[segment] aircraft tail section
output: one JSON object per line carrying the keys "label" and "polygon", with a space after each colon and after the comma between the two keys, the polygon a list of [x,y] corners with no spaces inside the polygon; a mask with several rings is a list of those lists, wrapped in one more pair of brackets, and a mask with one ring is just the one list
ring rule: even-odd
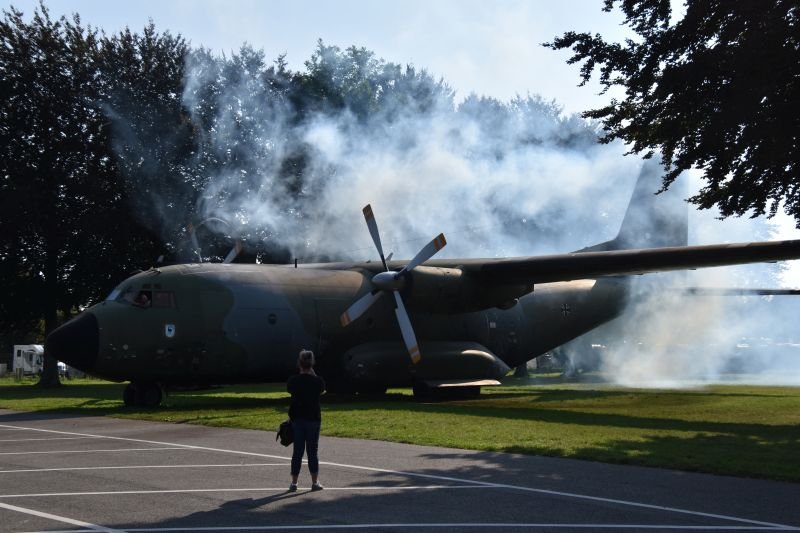
{"label": "aircraft tail section", "polygon": [[679,246],[688,245],[688,208],[685,183],[680,177],[667,191],[655,195],[662,185],[662,167],[655,161],[651,159],[644,162],[618,234],[614,239],[582,250],[580,252]]}

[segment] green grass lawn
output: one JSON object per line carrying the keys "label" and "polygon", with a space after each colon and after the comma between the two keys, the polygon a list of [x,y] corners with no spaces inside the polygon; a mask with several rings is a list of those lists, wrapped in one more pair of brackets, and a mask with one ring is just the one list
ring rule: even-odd
{"label": "green grass lawn", "polygon": [[[485,388],[481,399],[435,403],[416,403],[407,389],[393,389],[381,400],[326,396],[323,403],[323,431],[324,435],[384,440],[427,445],[557,456],[733,475],[800,481],[800,388],[724,385],[687,390],[638,390],[593,383],[566,382],[553,376],[535,380],[508,380],[503,387]],[[0,408],[27,411],[77,412],[85,414],[274,431],[286,415],[289,400],[283,385],[256,385],[171,393],[161,408],[152,411],[125,408],[120,400],[124,385],[92,380],[71,380],[59,389],[43,390],[33,386],[34,381],[17,383],[10,379],[0,379]]]}

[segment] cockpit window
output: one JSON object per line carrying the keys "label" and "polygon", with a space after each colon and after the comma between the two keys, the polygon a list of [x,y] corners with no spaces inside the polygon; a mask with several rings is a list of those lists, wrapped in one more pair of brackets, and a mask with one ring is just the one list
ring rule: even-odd
{"label": "cockpit window", "polygon": [[110,294],[106,297],[106,301],[113,301],[118,299],[122,291],[122,285],[118,285],[120,286],[115,287]]}
{"label": "cockpit window", "polygon": [[152,290],[149,285],[145,285],[141,289],[130,286],[120,289],[119,287],[112,292],[106,300],[111,300],[113,295],[115,301],[127,303],[142,308],[175,308],[176,304],[174,292],[161,290]]}
{"label": "cockpit window", "polygon": [[133,302],[135,306],[144,307],[150,307],[152,303],[152,291],[148,290],[140,290],[136,295]]}
{"label": "cockpit window", "polygon": [[153,307],[162,308],[170,308],[175,307],[175,302],[174,293],[170,291],[154,291],[152,303]]}
{"label": "cockpit window", "polygon": [[124,302],[140,307],[150,307],[152,300],[152,290],[139,290],[131,286],[129,286],[122,290],[115,301]]}

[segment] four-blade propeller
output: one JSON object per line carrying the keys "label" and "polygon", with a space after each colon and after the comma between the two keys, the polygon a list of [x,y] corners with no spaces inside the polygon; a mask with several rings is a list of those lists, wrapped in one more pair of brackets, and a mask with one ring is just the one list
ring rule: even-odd
{"label": "four-blade propeller", "polygon": [[405,286],[406,278],[412,270],[432,257],[447,244],[444,235],[440,234],[419,251],[413,259],[399,271],[390,271],[382,247],[378,227],[371,206],[367,205],[363,210],[364,215],[369,231],[382,262],[385,271],[377,274],[371,280],[374,289],[357,300],[342,314],[340,319],[342,326],[346,326],[366,312],[382,295],[388,292],[392,292],[395,300],[395,311],[405,345],[414,364],[420,361],[421,355],[410,320],[399,291]]}
{"label": "four-blade propeller", "polygon": [[[189,236],[195,254],[199,262],[203,263],[203,258],[199,242],[195,230],[210,222],[220,223],[226,226],[230,226],[224,219],[213,217],[203,220],[196,228],[191,222],[187,225],[186,230]],[[238,255],[242,249],[242,244],[240,240],[236,239],[234,245],[223,260],[223,263],[231,263]]]}

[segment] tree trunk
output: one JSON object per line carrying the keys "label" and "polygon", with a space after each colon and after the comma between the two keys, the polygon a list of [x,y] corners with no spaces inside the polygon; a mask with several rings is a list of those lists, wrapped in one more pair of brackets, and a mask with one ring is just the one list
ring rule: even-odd
{"label": "tree trunk", "polygon": [[[58,326],[57,321],[58,316],[57,311],[58,305],[56,297],[57,291],[57,256],[55,251],[49,251],[46,263],[45,281],[46,285],[46,298],[47,300],[45,312],[45,337]],[[43,370],[39,380],[36,386],[44,388],[56,388],[62,385],[59,378],[58,367],[58,361],[46,353],[43,362]]]}

